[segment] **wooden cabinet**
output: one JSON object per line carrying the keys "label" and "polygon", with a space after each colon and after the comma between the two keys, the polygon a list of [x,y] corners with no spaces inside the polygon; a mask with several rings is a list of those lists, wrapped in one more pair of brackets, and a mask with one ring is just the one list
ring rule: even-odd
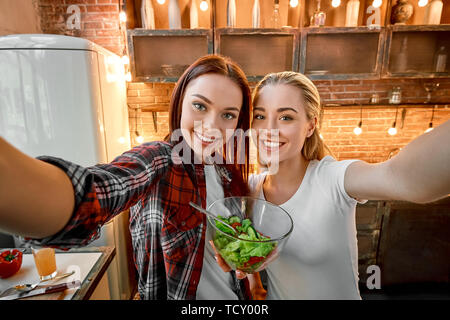
{"label": "wooden cabinet", "polygon": [[384,28],[372,29],[365,27],[357,27],[353,28],[306,28],[302,30],[302,44],[300,54],[300,65],[299,72],[303,73],[312,79],[374,79],[378,78],[381,70],[383,59],[384,40],[385,36]]}
{"label": "wooden cabinet", "polygon": [[360,283],[365,284],[367,277],[367,269],[369,266],[377,264],[377,257],[379,240],[383,216],[384,216],[386,208],[386,202],[382,201],[369,201],[364,204],[358,204],[356,210],[356,221],[357,229],[358,251],[359,273],[359,279]]}
{"label": "wooden cabinet", "polygon": [[449,284],[450,270],[450,220],[450,196],[436,202],[425,204],[417,204],[400,201],[388,202],[386,213],[384,217],[377,259],[381,272],[382,285],[387,286],[416,283],[444,283]]}
{"label": "wooden cabinet", "polygon": [[450,76],[450,60],[448,59],[450,51],[450,25],[422,26],[395,26],[388,27],[387,32],[386,48],[382,73],[382,77],[410,77],[414,78],[437,77],[446,77]]}
{"label": "wooden cabinet", "polygon": [[[317,7],[317,0],[300,1],[296,7],[290,7],[288,0],[280,0],[278,28],[274,28],[274,1],[260,0],[260,28],[252,29],[252,11],[254,0],[236,0],[236,28],[227,27],[227,0],[210,0],[207,11],[199,11],[199,29],[190,29],[189,15],[191,0],[178,0],[181,14],[182,29],[168,29],[168,0],[162,5],[153,0],[156,30],[141,29],[140,16],[141,0],[127,0],[128,42],[133,81],[177,81],[181,69],[203,55],[215,53],[229,56],[241,65],[251,81],[257,81],[270,72],[289,70],[304,73],[312,79],[375,79],[401,77],[450,77],[450,2],[445,0],[440,25],[422,25],[426,7],[419,7],[416,1],[409,0],[414,7],[414,15],[403,25],[390,25],[392,8],[398,0],[382,0],[380,8],[372,8],[373,0],[360,0],[357,27],[344,27],[348,0],[341,0],[338,7],[331,6],[331,1],[321,0],[321,8],[327,15],[324,27],[310,27],[310,19]],[[441,60],[440,68],[436,67],[439,55]],[[198,7],[202,0],[194,0]]]}
{"label": "wooden cabinet", "polygon": [[131,71],[134,81],[153,82],[175,82],[178,78],[189,65],[202,56],[213,53],[213,41],[212,30],[207,29],[185,30],[153,30],[135,29],[133,30],[128,30],[128,42],[131,65]]}
{"label": "wooden cabinet", "polygon": [[364,204],[358,204],[356,210],[356,217],[358,248],[360,286],[366,289],[367,269],[370,265],[377,265],[381,270],[381,288],[399,285],[425,283],[432,283],[449,284],[450,256],[450,235],[448,231],[450,227],[450,196],[438,201],[426,204],[419,204],[401,201],[369,201]]}
{"label": "wooden cabinet", "polygon": [[289,70],[298,70],[299,32],[295,29],[242,29],[226,28],[215,30],[215,53],[221,54],[230,57],[240,65],[250,81],[256,81],[268,73]]}

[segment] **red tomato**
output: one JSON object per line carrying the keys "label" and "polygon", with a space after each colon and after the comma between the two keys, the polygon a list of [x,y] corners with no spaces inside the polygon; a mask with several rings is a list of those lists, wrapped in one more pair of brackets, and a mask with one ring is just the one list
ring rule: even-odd
{"label": "red tomato", "polygon": [[252,258],[251,256],[248,262],[249,265],[252,265],[262,261],[263,259],[264,261],[264,257],[260,257],[254,256]]}
{"label": "red tomato", "polygon": [[13,275],[17,272],[18,272],[21,266],[22,262],[22,252],[16,249],[12,249],[14,250],[7,250],[1,253],[0,256],[0,278],[7,278]]}
{"label": "red tomato", "polygon": [[237,226],[241,226],[241,223],[237,222],[233,223],[231,225],[235,230]]}

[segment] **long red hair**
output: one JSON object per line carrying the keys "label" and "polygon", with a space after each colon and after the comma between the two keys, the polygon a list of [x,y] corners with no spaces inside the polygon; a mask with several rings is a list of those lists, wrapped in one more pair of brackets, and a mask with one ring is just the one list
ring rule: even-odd
{"label": "long red hair", "polygon": [[[178,81],[172,93],[169,108],[169,134],[164,140],[170,141],[170,137],[175,130],[180,129],[182,108],[182,104],[187,86],[193,80],[205,74],[219,74],[227,77],[237,84],[242,92],[243,99],[236,129],[242,129],[243,133],[248,131],[250,127],[251,91],[246,76],[240,67],[233,61],[230,58],[218,55],[207,55],[200,58],[188,67]],[[245,182],[248,180],[249,166],[249,142],[247,137],[244,141],[234,140],[233,156],[234,162],[233,167],[240,172]],[[245,154],[245,163],[236,163],[240,154]],[[226,149],[224,151],[225,160],[227,158]]]}

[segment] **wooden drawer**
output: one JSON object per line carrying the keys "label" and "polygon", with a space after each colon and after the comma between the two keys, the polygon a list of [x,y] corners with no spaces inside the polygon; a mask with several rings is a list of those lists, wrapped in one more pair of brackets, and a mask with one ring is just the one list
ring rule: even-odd
{"label": "wooden drawer", "polygon": [[379,236],[379,230],[375,230],[371,231],[358,231],[357,235],[358,245],[358,259],[361,260],[372,259],[376,259],[377,253],[378,244]]}
{"label": "wooden drawer", "polygon": [[379,230],[381,226],[382,217],[386,208],[386,203],[383,201],[369,201],[364,204],[358,204],[356,208],[356,222],[358,231],[363,230],[372,230],[376,229]]}

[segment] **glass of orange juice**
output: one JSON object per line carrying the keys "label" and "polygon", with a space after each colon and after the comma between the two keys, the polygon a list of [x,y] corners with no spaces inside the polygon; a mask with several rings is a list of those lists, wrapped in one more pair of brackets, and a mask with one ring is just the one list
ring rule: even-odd
{"label": "glass of orange juice", "polygon": [[35,265],[41,281],[52,279],[56,276],[57,272],[55,254],[55,250],[52,248],[32,248],[32,252],[34,257]]}

